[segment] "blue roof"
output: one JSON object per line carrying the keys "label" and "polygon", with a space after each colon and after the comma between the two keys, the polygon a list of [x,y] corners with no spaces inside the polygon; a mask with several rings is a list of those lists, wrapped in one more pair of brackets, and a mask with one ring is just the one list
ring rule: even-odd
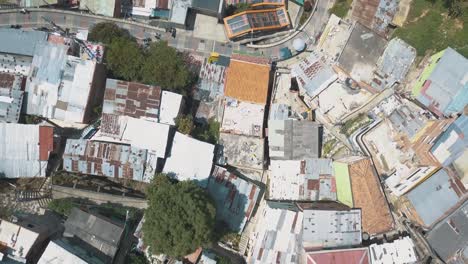
{"label": "blue roof", "polygon": [[459,197],[454,189],[453,179],[450,177],[445,169],[441,169],[429,178],[409,192],[407,196],[416,211],[426,226],[430,226],[450,209],[456,205],[459,200]]}
{"label": "blue roof", "polygon": [[36,45],[43,42],[47,41],[48,34],[46,32],[38,31],[27,31],[15,29],[5,28],[0,28],[0,36],[1,42],[0,49],[0,53],[5,53],[21,55],[29,56],[33,56]]}
{"label": "blue roof", "polygon": [[463,110],[464,106],[468,104],[468,60],[450,47],[445,50],[437,65],[426,82],[427,88],[423,88],[422,92],[416,97],[420,102],[433,110],[440,111],[443,115],[448,116],[454,113],[457,113]]}
{"label": "blue roof", "polygon": [[[434,155],[442,164],[442,165],[447,166],[460,157],[468,147],[468,115],[461,115],[455,122],[450,125],[446,131],[444,131],[440,138],[435,141],[434,145],[431,150]],[[451,155],[445,156],[437,155],[437,149],[441,147],[446,148]],[[455,141],[452,139],[454,135],[453,133],[456,133],[457,137]]]}

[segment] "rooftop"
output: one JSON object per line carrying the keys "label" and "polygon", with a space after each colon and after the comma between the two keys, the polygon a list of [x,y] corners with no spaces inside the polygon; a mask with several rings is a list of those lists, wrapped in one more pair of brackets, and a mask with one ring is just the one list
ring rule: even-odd
{"label": "rooftop", "polygon": [[270,168],[269,189],[268,199],[273,200],[313,201],[326,200],[336,201],[336,184],[331,159],[306,159],[304,160],[271,160]]}
{"label": "rooftop", "polygon": [[24,91],[23,90],[23,83],[24,79],[22,76],[6,73],[0,73],[0,121],[11,123],[17,123],[19,119],[20,113],[22,107]]}
{"label": "rooftop", "polygon": [[46,171],[49,155],[53,148],[53,128],[44,126],[6,123],[0,123],[0,178],[42,177],[46,177]]}
{"label": "rooftop", "polygon": [[63,169],[67,171],[100,176],[104,176],[116,178],[126,178],[144,182],[144,173],[147,156],[147,150],[131,146],[112,143],[92,141],[77,139],[68,139],[63,158]]}
{"label": "rooftop", "polygon": [[226,222],[231,230],[235,232],[242,232],[246,223],[250,219],[257,201],[259,197],[260,189],[258,186],[244,179],[239,177],[233,173],[229,172],[224,168],[217,166],[216,165],[208,183],[208,192],[213,198],[216,204],[217,210],[217,219]]}
{"label": "rooftop", "polygon": [[426,126],[428,121],[430,120],[430,116],[426,115],[422,109],[414,105],[410,102],[407,102],[396,108],[388,117],[389,120],[393,128],[399,133],[406,136],[410,141]]}
{"label": "rooftop", "polygon": [[160,112],[160,123],[171,125],[175,125],[175,118],[177,118],[181,108],[182,104],[183,96],[179,94],[171,92],[165,91],[163,91],[162,94]]}
{"label": "rooftop", "polygon": [[185,24],[186,19],[188,10],[192,5],[192,1],[190,0],[172,0],[171,2],[170,0],[171,6],[167,7],[170,9],[170,21],[179,24]]}
{"label": "rooftop", "polygon": [[261,263],[273,263],[277,262],[282,263],[297,263],[299,260],[300,235],[302,227],[302,223],[303,213],[281,209],[274,209],[268,206],[265,206],[262,211],[257,213],[259,217],[255,230],[251,233],[250,240],[251,249],[247,258],[247,262],[252,264]]}
{"label": "rooftop", "polygon": [[468,115],[461,115],[448,127],[434,143],[434,145],[431,150],[431,152],[434,156],[442,165],[447,166],[463,155],[468,149]]}
{"label": "rooftop", "polygon": [[318,158],[320,155],[320,124],[311,121],[287,120],[270,120],[268,123],[269,155],[273,159],[279,159],[296,160],[310,158]]}
{"label": "rooftop", "polygon": [[6,252],[0,252],[22,259],[26,259],[29,253],[33,247],[40,234],[33,231],[27,228],[22,227],[14,223],[9,222],[5,220],[0,220],[0,243],[2,247],[6,247]]}
{"label": "rooftop", "polygon": [[359,23],[356,23],[352,31],[349,39],[338,60],[339,66],[344,70],[355,80],[359,82],[363,82],[368,84],[372,81],[373,75],[378,59],[384,51],[387,41],[383,38]]}
{"label": "rooftop", "polygon": [[466,190],[461,182],[456,176],[452,175],[445,169],[440,169],[440,170],[406,194],[414,209],[419,218],[423,221],[422,224],[426,226],[431,226],[439,219],[456,206],[458,202],[462,201],[466,196]]}
{"label": "rooftop", "polygon": [[289,26],[290,24],[288,13],[285,7],[279,7],[275,9],[248,10],[237,14],[224,18],[224,23],[227,34],[229,38],[235,38],[246,34],[250,32],[257,31],[261,31],[279,29],[284,28]]}
{"label": "rooftop", "polygon": [[247,168],[263,170],[264,154],[264,145],[265,143],[263,139],[238,135],[224,133],[220,133],[219,145],[222,146],[222,156],[225,162],[226,163],[233,166]]}
{"label": "rooftop", "polygon": [[360,157],[346,157],[337,161],[348,164],[348,174],[350,178],[350,182],[353,200],[353,204],[355,208],[361,208],[362,214],[362,231],[371,235],[383,233],[391,230],[394,225],[393,219],[387,201],[380,184],[378,177],[373,168],[370,158]]}
{"label": "rooftop", "polygon": [[157,122],[160,114],[159,112],[161,101],[161,88],[156,86],[151,86],[133,82],[129,82],[112,79],[107,79],[106,84],[106,88],[104,96],[103,111],[104,114],[110,114],[130,116],[131,117],[144,119]]}
{"label": "rooftop", "polygon": [[307,251],[312,250],[317,250],[330,248],[347,247],[356,246],[361,244],[361,213],[360,209],[351,209],[347,211],[317,210],[305,210],[304,212],[302,228],[303,234],[302,240],[304,249]]}
{"label": "rooftop", "polygon": [[369,255],[369,250],[366,248],[357,248],[355,249],[351,249],[329,250],[324,251],[310,252],[306,253],[306,258],[307,264],[329,263],[338,264],[346,264],[350,263],[357,264],[370,264]]}
{"label": "rooftop", "polygon": [[234,57],[230,60],[230,65],[226,72],[225,95],[226,96],[239,100],[264,105],[267,103],[267,99],[269,87],[270,71],[270,65],[262,61],[258,63],[245,61],[244,57],[242,61]]}
{"label": "rooftop", "polygon": [[387,35],[389,32],[389,24],[391,24],[394,17],[398,9],[399,1],[393,0],[359,0],[353,2],[352,13],[352,18],[358,21],[367,27],[372,28],[377,32],[382,35]]}
{"label": "rooftop", "polygon": [[[212,169],[214,156],[214,145],[197,140],[176,131],[174,138],[170,155],[166,160],[164,167],[163,172],[181,181],[188,180],[194,180],[202,187],[206,187]],[[196,153],[192,152],[197,149]]]}
{"label": "rooftop", "polygon": [[393,241],[392,243],[374,244],[370,245],[369,250],[371,258],[372,264],[402,263],[416,263],[418,260],[415,250],[415,246],[411,238],[407,236]]}
{"label": "rooftop", "polygon": [[235,5],[241,3],[247,3],[251,5],[252,6],[261,6],[265,5],[269,6],[276,5],[283,5],[285,4],[285,0],[226,0],[226,5]]}
{"label": "rooftop", "polygon": [[347,23],[337,16],[333,14],[331,14],[326,26],[323,31],[317,44],[318,49],[324,54],[333,61],[337,60],[341,53],[348,40],[351,33],[351,24]]}
{"label": "rooftop", "polygon": [[432,166],[423,166],[412,169],[409,169],[402,171],[397,170],[386,179],[385,183],[391,191],[392,194],[396,196],[400,196],[406,193],[429,177],[438,170],[438,167]]}
{"label": "rooftop", "polygon": [[468,260],[468,201],[459,207],[459,208],[436,225],[432,229],[427,235],[427,240],[431,246],[446,263],[466,263]]}
{"label": "rooftop", "polygon": [[468,103],[468,60],[450,47],[432,56],[428,65],[422,73],[413,89],[412,93],[420,103],[424,105],[430,110],[439,116],[448,116],[454,113],[461,112]]}
{"label": "rooftop", "polygon": [[82,123],[86,121],[85,115],[88,109],[88,102],[94,80],[94,74],[97,63],[87,60],[83,60],[79,58],[67,55],[67,46],[48,43],[37,45],[27,83],[28,100],[26,113],[64,121]]}
{"label": "rooftop", "polygon": [[82,0],[78,3],[80,4],[80,9],[84,10],[88,10],[92,13],[94,14],[101,15],[109,17],[113,17],[116,13],[116,0]]}
{"label": "rooftop", "polygon": [[220,131],[225,133],[229,133],[233,134],[250,136],[257,137],[263,137],[263,121],[265,114],[265,105],[256,104],[228,99],[226,99],[224,113]]}
{"label": "rooftop", "polygon": [[95,215],[88,213],[77,208],[73,208],[65,224],[65,236],[70,235],[76,236],[88,244],[92,246],[111,258],[113,259],[119,247],[120,241],[124,230],[122,227],[110,222],[105,219]]}
{"label": "rooftop", "polygon": [[224,85],[226,74],[226,67],[215,63],[209,63],[207,58],[205,59],[202,65],[199,75],[199,81],[197,85],[197,89],[194,96],[196,99],[204,101],[213,101],[216,97],[224,95]]}
{"label": "rooftop", "polygon": [[316,96],[326,88],[337,79],[337,75],[331,67],[326,64],[325,59],[316,53],[311,51],[310,55],[298,63],[291,66],[291,75],[296,78],[300,88],[304,89],[308,96],[312,98]]}
{"label": "rooftop", "polygon": [[125,116],[119,116],[111,114],[102,114],[101,125],[101,129],[92,138],[92,140],[99,141],[115,142],[116,143],[129,144],[133,147],[144,149],[147,149],[158,158],[165,158],[166,154],[169,134],[169,126],[141,119]]}
{"label": "rooftop", "polygon": [[50,241],[47,247],[38,262],[38,264],[60,264],[64,263],[75,264],[87,264],[87,262],[71,252],[63,245],[62,245],[61,241]]}
{"label": "rooftop", "polygon": [[0,39],[2,39],[2,44],[0,47],[0,53],[16,54],[17,55],[33,56],[35,51],[36,46],[43,43],[47,41],[48,33],[40,31],[27,31],[19,29],[0,28]]}
{"label": "rooftop", "polygon": [[32,61],[32,56],[18,55],[12,54],[0,53],[0,72],[2,72],[14,74],[20,74],[24,76],[28,75]]}

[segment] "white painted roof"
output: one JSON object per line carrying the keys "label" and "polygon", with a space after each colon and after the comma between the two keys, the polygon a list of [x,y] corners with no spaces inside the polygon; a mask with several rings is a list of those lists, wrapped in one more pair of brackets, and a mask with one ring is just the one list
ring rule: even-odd
{"label": "white painted roof", "polygon": [[176,131],[173,142],[170,157],[167,158],[164,167],[163,172],[168,174],[181,181],[186,180],[193,180],[198,181],[199,185],[203,187],[206,187],[208,179],[210,175],[213,163],[214,153],[214,145],[197,140]]}
{"label": "white painted roof", "polygon": [[22,258],[26,258],[27,254],[28,254],[39,235],[39,234],[22,227],[16,224],[3,220],[1,220],[0,225],[0,242],[6,244],[8,253],[6,254]]}
{"label": "white painted roof", "polygon": [[160,110],[160,123],[171,125],[175,125],[175,121],[174,119],[178,116],[180,109],[182,101],[182,95],[176,93],[165,91],[163,91],[162,94]]}
{"label": "white painted roof", "polygon": [[69,264],[87,264],[87,262],[78,257],[57,244],[53,241],[51,241],[42,255],[38,262],[38,264],[60,264],[64,263]]}
{"label": "white painted roof", "polygon": [[390,263],[397,264],[416,263],[417,259],[414,248],[414,244],[410,237],[406,237],[396,240],[390,243],[385,243],[380,245],[374,244],[369,247],[370,251],[371,261],[372,264],[383,264]]}
{"label": "white painted roof", "polygon": [[229,133],[234,134],[251,136],[262,137],[263,131],[263,120],[265,113],[264,106],[257,104],[232,100],[226,100],[224,111],[224,114],[221,126],[221,132]]}
{"label": "white painted roof", "polygon": [[412,169],[405,167],[401,170],[397,170],[386,179],[385,183],[389,188],[394,195],[399,196],[403,195],[409,191],[418,184],[425,180],[437,170],[437,167],[433,166],[423,166],[425,167],[420,167]]}

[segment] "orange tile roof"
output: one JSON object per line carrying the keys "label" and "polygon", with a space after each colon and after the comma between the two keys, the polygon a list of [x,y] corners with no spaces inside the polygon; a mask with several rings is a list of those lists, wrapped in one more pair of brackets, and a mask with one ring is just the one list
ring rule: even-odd
{"label": "orange tile roof", "polygon": [[362,222],[363,232],[366,232],[372,235],[382,233],[391,230],[393,227],[393,219],[390,212],[389,207],[378,180],[378,176],[374,172],[371,162],[369,158],[363,158],[355,162],[349,163],[349,175],[350,177],[353,196],[354,207],[361,208],[362,214]]}
{"label": "orange tile roof", "polygon": [[261,104],[265,105],[267,102],[270,74],[270,65],[258,64],[237,60],[231,60],[230,65],[227,71],[225,89],[225,95],[242,101]]}

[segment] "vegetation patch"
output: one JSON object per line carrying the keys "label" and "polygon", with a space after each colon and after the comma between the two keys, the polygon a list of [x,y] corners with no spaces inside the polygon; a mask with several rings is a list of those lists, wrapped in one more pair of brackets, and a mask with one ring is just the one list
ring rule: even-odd
{"label": "vegetation patch", "polygon": [[402,39],[415,47],[419,56],[423,56],[428,52],[433,53],[444,49],[449,46],[468,58],[468,29],[465,25],[468,21],[468,2],[455,0],[413,0],[410,9],[405,25],[395,31],[394,36]]}
{"label": "vegetation patch", "polygon": [[331,14],[335,14],[337,16],[341,18],[345,18],[347,15],[347,14],[351,7],[352,1],[353,0],[336,0],[335,4],[333,6],[329,11]]}
{"label": "vegetation patch", "polygon": [[371,123],[373,121],[366,114],[362,113],[356,117],[347,121],[341,126],[340,131],[341,133],[347,135],[345,136],[349,136],[359,129],[359,128]]}

